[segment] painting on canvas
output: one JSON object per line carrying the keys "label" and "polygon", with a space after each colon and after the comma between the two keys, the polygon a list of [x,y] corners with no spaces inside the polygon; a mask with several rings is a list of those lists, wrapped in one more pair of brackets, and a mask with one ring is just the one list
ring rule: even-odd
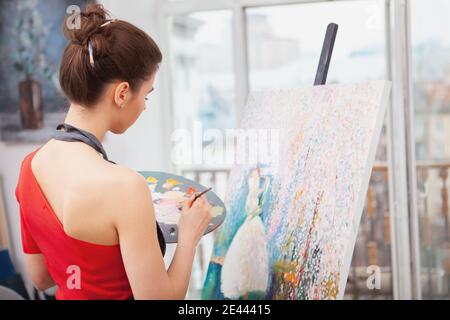
{"label": "painting on canvas", "polygon": [[22,0],[20,1],[0,1],[0,57],[0,81],[2,85],[0,89],[0,140],[9,143],[42,143],[50,139],[52,133],[56,126],[64,120],[69,104],[61,89],[58,78],[58,71],[64,49],[69,41],[63,37],[62,28],[64,18],[69,15],[74,16],[76,12],[85,8],[87,0],[68,0],[52,1]]}
{"label": "painting on canvas", "polygon": [[[241,128],[245,130],[278,132],[276,143],[278,157],[256,157],[256,161],[248,161],[234,166],[230,174],[225,202],[228,213],[222,227],[216,231],[213,251],[202,294],[202,299],[340,299],[343,295],[371,171],[381,130],[391,85],[383,80],[359,84],[317,86],[289,90],[257,92],[250,95]],[[255,144],[247,144],[246,153]],[[258,149],[263,147],[258,140]]]}

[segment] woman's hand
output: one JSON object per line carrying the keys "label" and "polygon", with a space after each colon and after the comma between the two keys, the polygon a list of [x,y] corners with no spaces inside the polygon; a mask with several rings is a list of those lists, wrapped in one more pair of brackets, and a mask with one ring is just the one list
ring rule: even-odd
{"label": "woman's hand", "polygon": [[181,215],[178,226],[179,227],[178,244],[185,246],[192,246],[195,248],[200,240],[212,219],[211,210],[211,206],[204,195],[198,198],[194,202],[195,195],[194,195],[183,203]]}

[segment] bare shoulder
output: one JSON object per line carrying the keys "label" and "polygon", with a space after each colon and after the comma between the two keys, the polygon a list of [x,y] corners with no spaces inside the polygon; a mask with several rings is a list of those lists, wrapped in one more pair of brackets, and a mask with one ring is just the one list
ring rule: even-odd
{"label": "bare shoulder", "polygon": [[102,175],[105,179],[100,179],[99,183],[103,185],[104,189],[109,191],[111,195],[117,195],[120,199],[124,196],[131,197],[137,193],[141,194],[145,191],[149,191],[147,184],[144,177],[137,172],[125,166],[120,165],[108,164],[103,168],[104,172]]}
{"label": "bare shoulder", "polygon": [[121,181],[133,184],[145,183],[145,181],[144,177],[137,172],[125,166],[118,164],[113,164],[107,163],[105,166],[105,170],[109,171],[111,176]]}
{"label": "bare shoulder", "polygon": [[144,177],[137,172],[125,166],[119,165],[110,165],[108,164],[103,175],[105,180],[99,182],[103,191],[102,193],[107,197],[106,203],[109,203],[109,211],[114,214],[116,218],[127,217],[133,214],[140,214],[147,211],[151,205],[151,194]]}

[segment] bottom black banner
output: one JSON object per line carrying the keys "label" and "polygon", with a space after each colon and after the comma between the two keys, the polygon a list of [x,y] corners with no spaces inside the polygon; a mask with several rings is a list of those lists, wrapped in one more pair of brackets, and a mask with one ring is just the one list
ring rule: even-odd
{"label": "bottom black banner", "polygon": [[433,310],[433,313],[439,313],[438,308],[443,308],[442,312],[449,309],[450,301],[383,301],[379,300],[369,301],[346,300],[342,301],[227,301],[186,300],[182,301],[42,301],[0,301],[0,312],[7,313],[12,312],[16,316],[23,312],[48,316],[53,315],[69,315],[73,317],[87,317],[112,313],[116,319],[124,318],[128,319],[132,316],[139,316],[139,318],[158,319],[162,318],[166,319],[281,319],[285,317],[291,319],[300,319],[312,314],[316,317],[327,316],[359,317],[383,317],[392,314],[392,309],[399,309],[403,318],[427,310]]}

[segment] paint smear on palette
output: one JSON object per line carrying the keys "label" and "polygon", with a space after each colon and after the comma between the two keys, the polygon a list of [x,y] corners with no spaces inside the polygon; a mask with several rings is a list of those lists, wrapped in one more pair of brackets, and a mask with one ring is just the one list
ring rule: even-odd
{"label": "paint smear on palette", "polygon": [[[155,210],[156,220],[162,223],[169,224],[178,224],[178,220],[180,219],[180,215],[182,208],[182,203],[190,198],[193,194],[197,192],[197,189],[189,187],[186,192],[182,191],[179,191],[179,188],[173,188],[173,186],[180,183],[169,185],[166,182],[165,186],[173,189],[168,191],[162,192],[156,192],[154,186],[149,185],[149,189],[152,191],[153,203]],[[211,214],[213,218],[219,216],[223,213],[224,209],[223,206],[213,205],[211,209]],[[174,183],[173,181],[168,183]]]}
{"label": "paint smear on palette", "polygon": [[[390,90],[390,82],[376,81],[367,83],[348,85],[329,85],[278,91],[257,92],[250,95],[241,128],[251,130],[269,129],[278,133],[278,140],[269,142],[276,145],[276,157],[267,157],[251,163],[235,165],[230,174],[225,202],[228,212],[222,227],[215,234],[213,252],[202,293],[202,299],[338,299],[343,297],[358,228]],[[253,146],[247,145],[243,151],[247,151]]]}
{"label": "paint smear on palette", "polygon": [[182,192],[178,186],[183,183],[179,181],[171,178],[166,179],[161,188],[157,188],[159,179],[149,175],[146,179],[148,186],[152,193],[152,197],[155,211],[156,220],[161,223],[170,224],[178,224],[182,207],[182,203],[198,190],[189,186],[188,192]]}
{"label": "paint smear on palette", "polygon": [[168,191],[164,193],[157,192],[153,192],[152,196],[154,200],[153,200],[155,211],[157,221],[167,224],[178,224],[179,219],[183,201],[189,197],[185,197],[186,193],[175,190],[172,191]]}
{"label": "paint smear on palette", "polygon": [[[194,188],[189,188],[188,192],[179,191],[178,187],[165,192],[159,192],[153,191],[153,187],[149,186],[150,190],[152,190],[153,203],[154,205],[156,218],[159,222],[167,224],[178,224],[180,217],[183,202],[191,197],[191,195],[198,191]],[[211,211],[212,216],[216,217],[222,214],[224,210],[223,207],[215,205],[217,206],[212,206]]]}

